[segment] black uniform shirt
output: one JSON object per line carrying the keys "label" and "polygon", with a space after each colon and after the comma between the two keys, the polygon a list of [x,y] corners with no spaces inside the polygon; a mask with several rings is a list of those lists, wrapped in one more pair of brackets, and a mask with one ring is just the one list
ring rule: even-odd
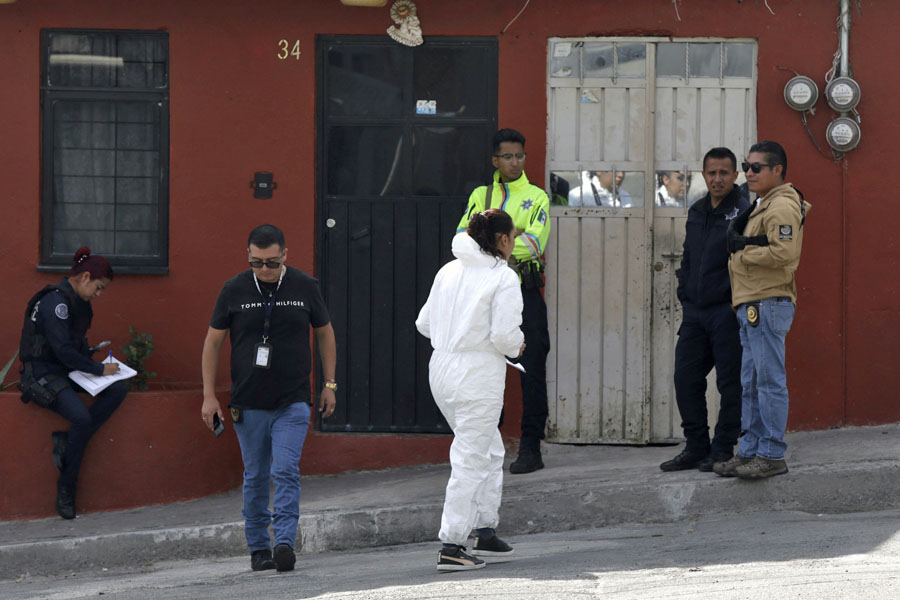
{"label": "black uniform shirt", "polygon": [[275,298],[275,305],[272,311],[268,343],[272,347],[270,368],[254,367],[256,345],[262,342],[265,306],[276,285],[261,282],[258,290],[251,270],[243,272],[226,282],[218,297],[210,325],[214,329],[228,329],[231,343],[231,405],[239,408],[274,410],[295,402],[310,400],[309,380],[311,357],[309,338],[310,326],[317,328],[327,325],[330,319],[316,279],[297,269],[288,266]]}
{"label": "black uniform shirt", "polygon": [[728,260],[729,256],[726,245],[726,233],[730,221],[737,216],[738,212],[750,205],[738,186],[734,187],[715,209],[712,208],[709,193],[690,207],[688,214],[681,266],[678,272],[678,284],[677,295],[687,311],[688,307],[702,308],[718,304],[731,303],[731,290],[728,269]]}
{"label": "black uniform shirt", "polygon": [[59,285],[69,289],[69,298],[56,290],[50,291],[40,299],[34,311],[36,333],[44,336],[56,360],[52,362],[40,361],[33,361],[34,376],[38,377],[50,373],[66,375],[69,371],[78,370],[97,375],[103,375],[103,365],[91,359],[85,337],[91,325],[93,314],[90,302],[83,300],[76,295],[68,280],[64,279]]}

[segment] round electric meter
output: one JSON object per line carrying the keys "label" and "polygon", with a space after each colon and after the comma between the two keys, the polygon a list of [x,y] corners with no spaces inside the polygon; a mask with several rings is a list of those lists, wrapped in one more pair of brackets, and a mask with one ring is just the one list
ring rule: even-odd
{"label": "round electric meter", "polygon": [[826,138],[828,143],[835,151],[842,152],[846,152],[853,149],[858,145],[861,135],[861,131],[856,121],[847,117],[839,117],[831,122],[828,126],[826,132]]}
{"label": "round electric meter", "polygon": [[818,88],[815,82],[809,77],[799,75],[789,80],[784,89],[784,98],[789,107],[795,110],[802,111],[809,110],[816,102],[818,98]]}
{"label": "round electric meter", "polygon": [[839,112],[849,111],[856,107],[860,100],[861,94],[860,88],[856,81],[848,77],[838,77],[831,80],[827,85],[825,89],[825,96],[828,103],[831,108]]}

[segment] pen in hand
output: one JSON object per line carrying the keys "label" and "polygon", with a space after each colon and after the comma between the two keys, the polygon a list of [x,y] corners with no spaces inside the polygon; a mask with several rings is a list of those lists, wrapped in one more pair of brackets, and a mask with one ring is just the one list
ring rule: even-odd
{"label": "pen in hand", "polygon": [[104,368],[103,375],[111,375],[116,373],[119,369],[119,364],[113,361],[112,351],[110,349],[107,360],[104,364]]}

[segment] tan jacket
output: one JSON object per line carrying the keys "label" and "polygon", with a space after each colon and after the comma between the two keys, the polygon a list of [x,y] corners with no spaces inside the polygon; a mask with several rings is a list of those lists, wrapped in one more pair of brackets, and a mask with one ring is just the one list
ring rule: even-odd
{"label": "tan jacket", "polygon": [[796,305],[797,297],[794,273],[799,264],[805,227],[801,227],[802,218],[801,203],[807,216],[812,205],[804,200],[789,182],[774,188],[760,200],[750,216],[743,234],[748,237],[766,235],[769,246],[748,246],[732,254],[729,260],[729,270],[732,292],[732,303],[735,307],[744,303],[771,297],[789,297]]}

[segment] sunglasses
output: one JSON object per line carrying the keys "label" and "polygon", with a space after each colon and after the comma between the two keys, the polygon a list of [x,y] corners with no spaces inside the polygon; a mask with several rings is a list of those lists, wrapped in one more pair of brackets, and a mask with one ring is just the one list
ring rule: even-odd
{"label": "sunglasses", "polygon": [[260,269],[264,266],[270,269],[276,269],[280,267],[283,261],[269,260],[248,260],[249,265],[254,268]]}
{"label": "sunglasses", "polygon": [[746,162],[742,162],[742,172],[746,173],[747,170],[752,170],[753,174],[759,174],[763,167],[773,167],[780,163],[760,163],[756,162],[750,163]]}

